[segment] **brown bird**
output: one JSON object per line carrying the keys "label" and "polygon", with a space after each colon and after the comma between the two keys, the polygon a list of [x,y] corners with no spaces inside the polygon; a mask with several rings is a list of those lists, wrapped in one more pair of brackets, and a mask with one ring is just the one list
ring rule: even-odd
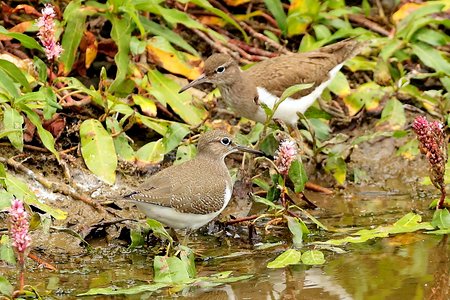
{"label": "brown bird", "polygon": [[258,154],[264,154],[259,151],[235,144],[230,134],[220,130],[216,130],[205,133],[200,136],[197,147],[198,153],[194,159],[181,164],[169,167],[148,178],[138,189],[122,198],[135,202],[138,208],[147,216],[175,229],[183,229],[194,230],[201,227],[217,217],[227,205],[232,195],[233,183],[224,161],[225,157],[233,152],[242,151]]}
{"label": "brown bird", "polygon": [[359,52],[364,44],[353,39],[347,39],[342,41],[310,52],[285,55],[259,62],[242,72],[236,61],[227,54],[214,54],[205,61],[204,73],[198,78],[182,88],[180,93],[192,87],[205,82],[212,83],[218,87],[225,102],[238,115],[263,123],[266,119],[266,113],[258,103],[264,103],[271,109],[284,91],[291,86],[298,84],[314,84],[311,88],[300,91],[283,101],[275,113],[273,117],[293,126],[298,122],[298,112],[304,113],[322,93],[336,75],[346,60],[350,59]]}

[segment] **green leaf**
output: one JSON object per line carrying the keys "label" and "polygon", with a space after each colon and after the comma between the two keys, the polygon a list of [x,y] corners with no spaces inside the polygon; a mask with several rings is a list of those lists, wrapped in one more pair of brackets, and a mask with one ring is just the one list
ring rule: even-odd
{"label": "green leaf", "polygon": [[64,74],[68,74],[72,69],[73,64],[77,56],[77,51],[85,30],[86,25],[85,24],[87,15],[86,10],[81,8],[81,0],[77,0],[75,1],[70,1],[65,10],[63,16],[65,24],[65,28],[61,44],[62,48],[64,49],[60,56],[60,60],[64,65]]}
{"label": "green leaf", "polygon": [[38,116],[36,112],[35,112],[25,105],[21,105],[20,108],[26,114],[28,118],[36,127],[39,136],[43,144],[48,150],[54,154],[59,162],[60,158],[59,154],[54,147],[55,141],[51,133],[45,129],[42,126],[40,117]]}
{"label": "green leaf", "polygon": [[64,220],[67,216],[67,212],[63,211],[59,209],[56,209],[49,205],[43,203],[39,201],[34,193],[30,190],[29,185],[8,173],[6,173],[5,179],[5,183],[7,191],[11,193],[18,199],[22,199],[26,204],[34,206],[43,211],[49,213],[53,217],[58,220]]}
{"label": "green leaf", "polygon": [[2,26],[0,26],[0,34],[16,39],[21,43],[21,45],[29,49],[36,49],[42,51],[40,52],[44,52],[43,47],[33,38],[25,34],[21,33],[14,32],[10,32],[7,30]]}
{"label": "green leaf", "polygon": [[180,246],[180,258],[184,263],[188,272],[190,278],[195,278],[197,274],[195,264],[195,258],[194,251],[191,249],[185,246]]}
{"label": "green leaf", "polygon": [[[9,236],[7,234],[3,234],[1,237],[0,242],[0,260],[12,265],[16,264],[15,254],[13,249],[11,243]],[[0,291],[1,293],[1,288]]]}
{"label": "green leaf", "polygon": [[79,294],[77,296],[84,296],[107,295],[131,295],[147,293],[151,293],[170,286],[170,284],[164,283],[156,283],[152,284],[148,284],[125,288],[117,288],[117,286],[108,287],[104,288],[95,288],[91,289],[85,293]]}
{"label": "green leaf", "polygon": [[[123,132],[113,138],[115,150],[117,156],[126,161],[130,161],[130,162],[135,160],[135,153],[132,147],[130,146],[129,141],[125,132]],[[111,134],[121,132],[122,130],[118,121],[111,117],[106,118],[106,124],[108,129]]]}
{"label": "green leaf", "polygon": [[301,252],[297,250],[293,249],[288,249],[272,261],[268,263],[267,268],[283,268],[289,265],[299,264],[300,262],[301,256]]}
{"label": "green leaf", "polygon": [[167,128],[170,126],[171,122],[165,120],[144,116],[138,113],[136,113],[136,118],[138,122],[140,122],[147,127],[155,131],[159,134],[164,136],[167,131]]}
{"label": "green leaf", "polygon": [[301,259],[302,263],[306,265],[320,265],[325,263],[325,260],[324,255],[321,251],[317,250],[308,250],[303,253]]}
{"label": "green leaf", "polygon": [[264,0],[264,2],[267,8],[274,17],[277,22],[278,25],[284,36],[285,35],[287,34],[287,26],[286,19],[287,17],[285,12],[284,11],[282,4],[280,0]]}
{"label": "green leaf", "polygon": [[151,83],[151,86],[148,91],[160,102],[169,104],[172,109],[186,122],[191,125],[199,125],[207,115],[207,111],[203,108],[199,108],[192,104],[192,98],[189,93],[183,93],[179,94],[178,91],[180,87],[177,83],[165,76],[157,70],[153,70],[148,73],[149,79]]}
{"label": "green leaf", "polygon": [[16,82],[21,84],[24,88],[25,93],[26,92],[31,92],[31,88],[29,83],[22,71],[14,64],[6,60],[0,59],[0,69],[4,71],[12,79]]}
{"label": "green leaf", "polygon": [[179,35],[177,33],[170,29],[152,21],[147,18],[140,16],[140,20],[144,28],[147,32],[152,34],[156,36],[162,36],[168,40],[171,43],[187,51],[196,56],[200,56],[200,54],[190,45]]}
{"label": "green leaf", "polygon": [[438,228],[442,230],[446,230],[450,229],[450,214],[447,208],[444,209],[437,209],[434,213],[431,225]]}
{"label": "green leaf", "polygon": [[186,125],[178,123],[173,123],[168,127],[167,131],[162,140],[163,146],[164,144],[165,153],[167,153],[171,151],[177,147],[184,138],[190,131],[188,127]]}
{"label": "green leaf", "polygon": [[148,225],[150,230],[154,232],[152,233],[159,238],[161,239],[165,238],[165,239],[169,240],[170,243],[173,243],[173,240],[169,233],[166,231],[164,227],[159,221],[152,219],[148,218],[150,219],[147,219],[147,225]]}
{"label": "green leaf", "polygon": [[164,283],[179,284],[187,282],[191,279],[189,275],[188,268],[184,262],[180,259],[176,257],[159,256],[155,256],[154,261],[154,281],[157,283]]}
{"label": "green leaf", "polygon": [[3,112],[3,126],[5,130],[11,132],[7,136],[12,145],[17,149],[22,152],[23,150],[23,131],[22,127],[24,122],[22,115],[18,111],[14,109],[9,106],[5,106]]}
{"label": "green leaf", "polygon": [[416,43],[412,45],[412,49],[415,55],[417,55],[422,62],[427,66],[435,70],[444,74],[450,74],[450,63],[444,58],[443,53],[431,46],[427,44],[423,43]]}
{"label": "green leaf", "polygon": [[260,148],[260,150],[264,152],[267,155],[274,156],[275,153],[279,146],[279,143],[277,139],[275,138],[274,133],[271,133],[267,135],[261,143]]}
{"label": "green leaf", "polygon": [[161,138],[160,140],[148,143],[136,151],[136,156],[137,160],[142,162],[145,164],[156,164],[162,161],[164,158],[165,148]]}
{"label": "green leaf", "polygon": [[204,0],[191,0],[187,1],[184,0],[179,2],[191,2],[220,17],[227,22],[231,24],[239,30],[243,36],[245,41],[249,43],[249,39],[247,34],[238,23],[224,12],[212,6],[208,1]]}
{"label": "green leaf", "polygon": [[[1,276],[0,277],[0,294],[3,295],[8,296],[12,296],[13,290],[14,292],[14,288],[11,284],[5,277]],[[8,299],[7,297],[6,299]]]}
{"label": "green leaf", "polygon": [[378,124],[383,123],[387,123],[390,125],[390,129],[397,130],[403,128],[406,122],[406,118],[404,109],[402,103],[398,100],[392,97],[386,104],[384,109],[383,109],[381,117]]}
{"label": "green leaf", "polygon": [[114,184],[116,175],[115,173],[117,166],[117,156],[115,150],[113,139],[103,127],[99,121],[94,119],[88,119],[83,122],[80,127],[81,153],[86,164],[90,171],[91,171],[103,181],[109,184]]}
{"label": "green leaf", "polygon": [[34,67],[38,74],[38,78],[40,82],[44,83],[47,82],[48,75],[47,72],[47,67],[45,63],[39,58],[35,56],[34,58],[33,56],[33,63]]}
{"label": "green leaf", "polygon": [[136,230],[132,229],[130,232],[130,236],[131,242],[129,246],[129,249],[135,249],[136,247],[140,247],[145,245],[145,240],[143,234],[141,230]]}
{"label": "green leaf", "polygon": [[[293,237],[293,239],[292,237],[294,247],[300,248],[302,246],[303,242],[303,233],[307,234],[309,232],[307,228],[298,221],[301,221],[297,218],[287,216],[284,217],[286,218],[288,223],[288,227]],[[306,232],[304,232],[304,229],[306,229]]]}
{"label": "green leaf", "polygon": [[347,171],[347,166],[344,160],[341,156],[335,155],[330,155],[328,158],[326,163],[325,170],[333,174],[333,176],[339,184],[343,184],[345,182]]}
{"label": "green leaf", "polygon": [[174,160],[174,165],[180,164],[187,161],[192,159],[196,156],[197,152],[195,145],[191,144],[187,145],[180,145],[177,150],[176,157],[175,162]]}
{"label": "green leaf", "polygon": [[265,198],[255,195],[253,195],[253,200],[258,203],[260,203],[266,205],[270,208],[278,210],[282,210],[284,208],[280,205],[276,204],[273,202]]}
{"label": "green leaf", "polygon": [[109,92],[115,92],[120,91],[121,84],[123,83],[126,78],[128,72],[129,58],[129,51],[131,36],[132,28],[131,24],[132,24],[130,17],[127,15],[123,15],[119,17],[118,15],[110,15],[109,19],[112,23],[111,36],[118,48],[118,50],[114,58],[117,67],[117,71],[115,79],[109,88]]}
{"label": "green leaf", "polygon": [[299,159],[295,159],[292,163],[289,169],[288,174],[288,175],[290,179],[294,184],[294,190],[297,194],[303,191],[305,185],[308,180],[306,172],[302,163]]}
{"label": "green leaf", "polygon": [[328,89],[335,94],[342,98],[350,94],[351,92],[350,86],[348,81],[344,74],[342,72],[338,72],[334,79],[329,83]]}
{"label": "green leaf", "polygon": [[1,69],[0,70],[0,93],[3,92],[10,99],[19,97],[20,93],[18,86],[8,75],[8,74]]}

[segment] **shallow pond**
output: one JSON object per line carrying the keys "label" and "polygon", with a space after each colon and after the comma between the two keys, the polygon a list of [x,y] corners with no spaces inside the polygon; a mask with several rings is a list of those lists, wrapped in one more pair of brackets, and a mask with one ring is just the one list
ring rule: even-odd
{"label": "shallow pond", "polygon": [[[449,286],[449,243],[443,237],[418,233],[403,234],[358,244],[349,244],[341,248],[347,252],[341,254],[325,251],[326,264],[319,266],[298,265],[280,269],[268,269],[265,265],[288,247],[284,245],[264,250],[255,250],[245,237],[228,237],[220,233],[215,236],[198,234],[191,237],[189,245],[200,255],[196,263],[198,275],[204,276],[223,271],[233,271],[233,275],[252,274],[250,279],[207,289],[186,289],[173,294],[167,289],[156,293],[127,296],[106,296],[84,297],[88,299],[167,299],[175,296],[181,299],[366,299],[447,299]],[[107,246],[93,243],[94,250],[91,254],[80,256],[54,256],[53,261],[59,271],[50,271],[35,267],[27,274],[26,283],[34,286],[45,299],[69,299],[92,288],[113,286],[130,287],[151,282],[152,276],[152,260],[149,252],[142,250],[129,251],[123,246]],[[391,224],[410,211],[415,211],[428,221],[433,213],[427,209],[428,197],[424,199],[414,195],[372,190],[327,196],[313,193],[309,195],[321,208],[311,212],[325,225],[337,228],[372,228],[379,225]],[[306,242],[323,241],[333,237],[342,237],[319,231],[313,231]],[[11,281],[15,282],[15,268],[2,266],[1,270]],[[246,233],[238,225],[232,231]],[[274,227],[273,232],[284,230]]]}

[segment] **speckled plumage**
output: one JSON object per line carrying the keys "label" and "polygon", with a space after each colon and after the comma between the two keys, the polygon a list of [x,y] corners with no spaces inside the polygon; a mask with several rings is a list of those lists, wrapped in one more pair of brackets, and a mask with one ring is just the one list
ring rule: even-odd
{"label": "speckled plumage", "polygon": [[[315,93],[312,99],[306,97],[319,87],[323,90],[330,81],[330,77],[335,75],[344,62],[358,53],[363,44],[353,39],[348,39],[343,41],[308,52],[284,55],[256,63],[245,71],[241,71],[236,61],[226,54],[214,54],[206,60],[204,74],[198,79],[180,90],[183,91],[202,82],[209,82],[217,85],[226,104],[239,115],[256,121],[263,122],[265,118],[265,113],[259,105],[260,102],[265,102],[270,108],[279,96],[288,88],[296,84],[305,83],[313,83],[312,87],[301,91],[288,98],[292,101],[299,101],[297,108],[295,102],[289,103],[282,103],[278,110],[283,110],[282,106],[286,104],[286,111],[295,110],[303,113],[321,93]],[[257,87],[275,96],[269,99],[261,99],[265,95]],[[283,120],[289,123],[294,123],[298,120],[290,116]],[[223,66],[224,72],[219,72]],[[283,113],[278,118],[283,119]],[[308,103],[302,105],[302,101]]]}
{"label": "speckled plumage", "polygon": [[[223,131],[216,130],[203,134],[197,144],[198,154],[194,159],[178,165],[174,165],[165,169],[150,177],[136,189],[136,191],[123,197],[137,203],[138,207],[150,218],[158,219],[163,223],[175,228],[187,228],[196,229],[210,221],[224,209],[230,199],[233,184],[224,160],[226,155],[240,150],[250,152],[258,152],[257,151],[234,144],[230,135]],[[223,143],[224,139],[228,139],[231,143],[227,145]],[[164,212],[159,212],[166,208]]]}

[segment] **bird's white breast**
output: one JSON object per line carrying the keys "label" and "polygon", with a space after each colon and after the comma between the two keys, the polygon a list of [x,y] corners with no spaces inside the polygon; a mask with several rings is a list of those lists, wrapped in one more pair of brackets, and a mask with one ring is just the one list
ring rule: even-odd
{"label": "bird's white breast", "polygon": [[[279,106],[273,117],[273,118],[280,119],[289,124],[296,124],[298,120],[297,112],[304,113],[322,93],[325,89],[335,77],[343,65],[343,62],[330,70],[328,80],[323,82],[318,86],[309,94],[298,99],[288,98],[283,101]],[[265,88],[257,87],[259,101],[266,104],[271,110],[279,99],[280,98],[268,92]],[[258,122],[264,122],[266,118],[264,110],[260,107],[255,118]]]}

